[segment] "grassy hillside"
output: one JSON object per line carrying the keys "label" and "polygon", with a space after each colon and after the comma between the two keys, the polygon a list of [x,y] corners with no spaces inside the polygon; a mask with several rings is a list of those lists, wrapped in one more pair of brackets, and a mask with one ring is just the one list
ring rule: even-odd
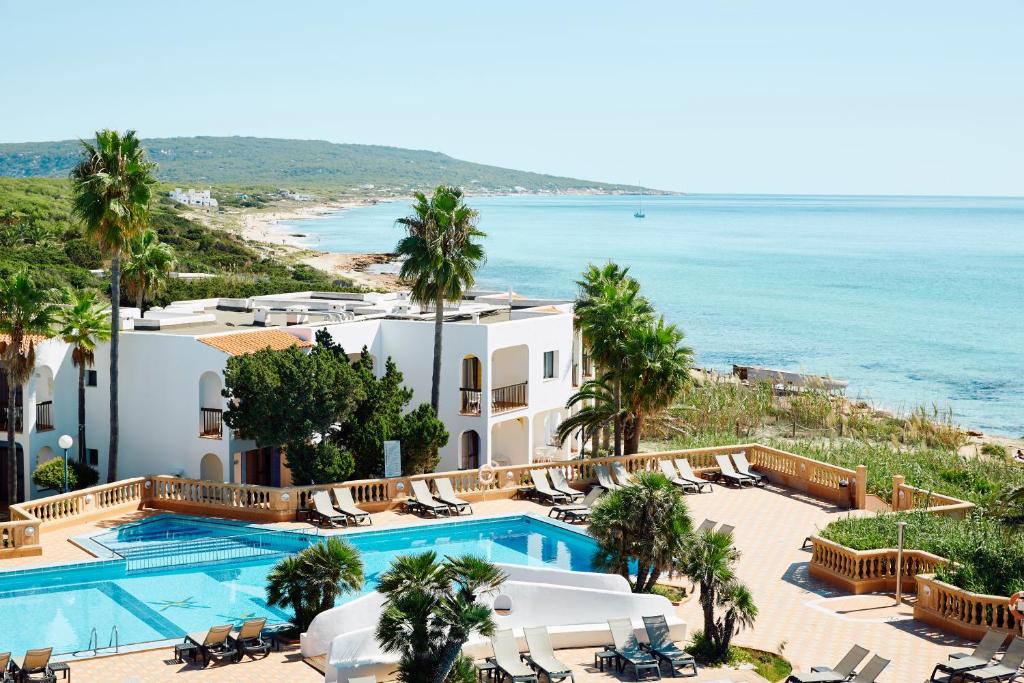
{"label": "grassy hillside", "polygon": [[[455,184],[480,192],[510,192],[522,187],[529,191],[574,191],[601,190],[613,192],[631,192],[638,188],[513,170],[462,161],[437,152],[378,146],[330,143],[325,141],[238,137],[194,137],[190,138],[157,138],[144,140],[150,157],[159,164],[158,177],[165,182],[198,185],[266,186],[318,190],[346,191],[362,194],[402,194],[444,183]],[[65,177],[76,160],[79,150],[78,141],[68,141],[0,144],[0,176],[19,177]]]}
{"label": "grassy hillside", "polygon": [[[41,284],[53,287],[92,287],[107,293],[107,280],[89,273],[91,269],[102,268],[105,264],[99,250],[80,235],[80,227],[70,214],[70,184],[68,180],[0,178],[0,276],[26,267]],[[215,273],[223,277],[192,283],[175,280],[155,303],[161,304],[176,299],[207,296],[248,296],[275,292],[338,288],[324,272],[303,265],[289,266],[275,259],[264,257],[233,234],[200,225],[182,216],[167,198],[156,199],[152,212],[151,226],[158,231],[161,241],[173,246],[177,254],[179,271]]]}

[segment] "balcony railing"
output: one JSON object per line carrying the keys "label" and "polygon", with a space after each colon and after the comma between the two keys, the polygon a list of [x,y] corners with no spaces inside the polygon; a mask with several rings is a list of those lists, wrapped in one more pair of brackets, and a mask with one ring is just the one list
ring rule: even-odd
{"label": "balcony railing", "polygon": [[[15,409],[15,432],[23,432],[23,407],[18,405]],[[8,414],[6,404],[0,410],[0,434],[6,433],[8,429]]]}
{"label": "balcony railing", "polygon": [[473,389],[461,388],[461,400],[460,413],[466,415],[480,415],[481,411],[482,391],[478,389]]}
{"label": "balcony railing", "polygon": [[210,438],[221,439],[223,435],[222,409],[201,408],[202,428],[200,436],[206,438]]}
{"label": "balcony railing", "polygon": [[492,389],[491,404],[492,413],[496,414],[522,408],[528,406],[528,382],[521,383]]}
{"label": "balcony railing", "polygon": [[50,431],[54,429],[52,413],[52,401],[44,401],[36,404],[36,432]]}

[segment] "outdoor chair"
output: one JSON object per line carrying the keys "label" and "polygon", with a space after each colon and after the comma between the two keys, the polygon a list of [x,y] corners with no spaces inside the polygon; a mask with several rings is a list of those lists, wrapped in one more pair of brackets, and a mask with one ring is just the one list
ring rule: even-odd
{"label": "outdoor chair", "polygon": [[5,683],[9,683],[13,681],[12,672],[11,652],[6,652],[4,653],[0,653],[0,682]]}
{"label": "outdoor chair", "polygon": [[196,645],[199,654],[202,658],[202,664],[204,668],[214,659],[221,661],[226,660],[231,661],[237,658],[237,649],[227,640],[232,630],[232,624],[213,626],[205,633],[188,634],[184,642]]}
{"label": "outdoor chair", "polygon": [[769,478],[764,474],[753,470],[746,456],[746,451],[740,451],[731,455],[732,459],[739,474],[752,478],[759,485],[765,485]]}
{"label": "outdoor chair", "polygon": [[965,681],[1013,681],[1019,674],[1019,670],[1024,662],[1024,640],[1016,635],[998,663],[989,665],[982,668],[967,671],[962,674]]}
{"label": "outdoor chair", "polygon": [[741,487],[745,485],[750,486],[755,486],[755,479],[739,474],[734,468],[732,462],[727,455],[716,455],[715,458],[720,470],[719,477],[728,483]]}
{"label": "outdoor chair", "polygon": [[262,637],[262,633],[266,623],[266,618],[257,618],[244,621],[238,631],[233,631],[228,637],[229,642],[235,647],[237,654],[237,659],[241,660],[244,655],[248,655],[253,658],[260,653],[265,657],[269,655],[271,649],[270,642]]}
{"label": "outdoor chair", "polygon": [[517,645],[513,635],[512,629],[500,629],[494,632],[491,642],[494,655],[492,660],[501,677],[507,677],[511,683],[531,682],[538,683],[537,673],[523,663],[520,657]]}
{"label": "outdoor chair", "polygon": [[940,672],[947,674],[949,678],[960,677],[966,672],[988,666],[1005,639],[1006,634],[1001,632],[989,629],[974,650],[970,655],[962,654],[957,658],[952,658],[948,661],[936,664],[929,680],[936,681],[936,675]]}
{"label": "outdoor chair", "polygon": [[334,508],[346,517],[346,523],[353,520],[358,525],[365,520],[368,525],[372,525],[372,519],[368,513],[358,508],[353,498],[351,489],[347,487],[333,487],[332,491],[335,501]]}
{"label": "outdoor chair", "polygon": [[684,458],[676,458],[674,461],[679,474],[680,479],[688,483],[698,486],[698,492],[703,492],[706,488],[708,493],[712,491],[711,483],[697,476],[688,460]]}
{"label": "outdoor chair", "polygon": [[449,506],[450,510],[454,510],[456,514],[460,514],[464,511],[468,511],[468,514],[472,515],[473,511],[470,504],[457,496],[457,495],[449,478],[441,478],[433,480],[437,491],[437,500]]}
{"label": "outdoor chair", "polygon": [[348,525],[345,515],[337,511],[331,503],[329,495],[326,491],[318,491],[313,494],[312,499],[311,517],[316,520],[319,526],[327,525],[333,527],[342,524]]}
{"label": "outdoor chair", "polygon": [[797,672],[790,675],[787,679],[787,683],[839,683],[846,680],[853,675],[855,668],[868,655],[868,650],[858,645],[854,645],[835,667],[819,666],[813,667],[811,672]]}
{"label": "outdoor chair", "polygon": [[635,484],[635,477],[623,466],[621,462],[612,462],[611,467],[612,471],[619,485],[624,486]]}
{"label": "outdoor chair", "polygon": [[52,652],[52,648],[29,649],[25,654],[21,666],[13,663],[12,678],[19,683],[40,682],[52,683],[56,681],[56,677],[49,665]]}
{"label": "outdoor chair", "polygon": [[444,512],[450,516],[451,512],[450,506],[435,499],[430,492],[425,480],[412,480],[411,484],[413,495],[404,503],[407,510],[419,513],[429,513],[438,518],[440,512]]}
{"label": "outdoor chair", "polygon": [[598,485],[610,492],[621,487],[613,481],[607,467],[603,465],[596,465],[594,469],[598,481]]}
{"label": "outdoor chair", "polygon": [[584,498],[585,493],[571,487],[560,469],[556,467],[548,470],[553,489],[559,492],[566,494],[573,501]]}
{"label": "outdoor chair", "polygon": [[593,505],[604,492],[603,488],[599,486],[593,486],[581,503],[562,504],[554,506],[549,512],[549,516],[569,522],[584,521],[588,518]]}
{"label": "outdoor chair", "polygon": [[713,530],[713,529],[717,524],[716,520],[706,519],[694,530],[695,535],[702,535],[704,532]]}
{"label": "outdoor chair", "polygon": [[726,535],[731,537],[735,529],[735,526],[727,524],[723,524],[717,531],[718,534]]}
{"label": "outdoor chair", "polygon": [[697,676],[698,672],[694,657],[676,646],[671,638],[669,626],[664,615],[655,615],[653,616],[644,616],[643,620],[648,638],[648,643],[642,646],[662,662],[668,664],[671,673],[674,678],[677,672],[682,673],[685,668],[692,668],[693,673],[688,675]]}
{"label": "outdoor chair", "polygon": [[698,493],[699,489],[697,485],[686,481],[679,477],[675,467],[671,460],[661,460],[659,463],[662,473],[675,485],[679,487],[683,493]]}
{"label": "outdoor chair", "polygon": [[541,469],[531,469],[530,474],[533,485],[530,494],[538,498],[543,499],[553,504],[557,503],[561,501],[568,502],[572,499],[565,493],[554,490],[550,485],[545,471]]}
{"label": "outdoor chair", "polygon": [[524,632],[529,652],[523,656],[527,664],[539,674],[543,674],[549,683],[553,683],[567,678],[575,683],[574,675],[570,667],[559,660],[555,656],[548,632],[546,627],[526,627]]}
{"label": "outdoor chair", "polygon": [[660,664],[657,659],[642,648],[636,638],[631,619],[627,617],[608,620],[614,644],[612,648],[619,660],[619,671],[622,672],[627,664],[632,665],[634,669],[635,678],[638,682],[645,672],[653,673],[657,679],[661,679]]}
{"label": "outdoor chair", "polygon": [[851,683],[874,683],[878,677],[891,661],[875,655],[851,681]]}

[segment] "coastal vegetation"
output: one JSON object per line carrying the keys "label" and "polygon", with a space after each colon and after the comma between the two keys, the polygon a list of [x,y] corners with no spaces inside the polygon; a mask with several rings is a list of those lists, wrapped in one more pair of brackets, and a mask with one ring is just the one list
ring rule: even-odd
{"label": "coastal vegetation", "polygon": [[485,637],[492,636],[495,630],[491,607],[480,599],[497,592],[506,577],[496,565],[468,554],[439,560],[435,552],[429,551],[421,554],[399,556],[380,577],[377,589],[386,599],[377,625],[376,637],[383,651],[400,655],[397,679],[403,683],[439,683],[450,682],[471,683],[476,679],[472,660],[461,653],[472,632]]}
{"label": "coastal vegetation", "polygon": [[487,236],[477,228],[478,213],[466,204],[462,189],[452,186],[438,186],[429,198],[424,193],[416,193],[411,215],[397,219],[396,224],[404,228],[407,234],[398,242],[395,251],[403,260],[399,278],[409,284],[411,296],[425,310],[434,309],[434,331],[431,397],[431,405],[435,412],[439,411],[444,306],[445,302],[458,302],[475,281],[475,272],[485,261],[484,249],[477,239]]}
{"label": "coastal vegetation", "polygon": [[268,574],[266,592],[268,604],[292,610],[293,616],[292,624],[296,633],[306,632],[317,614],[334,607],[338,597],[361,590],[364,584],[364,566],[358,551],[349,543],[337,537],[332,537],[304,549],[279,561]]}
{"label": "coastal vegetation", "polygon": [[286,462],[295,483],[332,483],[358,477],[383,476],[383,441],[401,440],[404,475],[432,471],[438,461],[438,450],[448,442],[448,431],[427,403],[406,414],[413,393],[402,385],[402,374],[389,358],[384,375],[378,378],[373,373],[373,358],[365,351],[351,363],[344,349],[333,342],[324,330],[317,335],[317,343],[308,353],[295,347],[282,351],[263,350],[229,359],[225,371],[225,395],[231,407],[224,414],[224,422],[262,445],[285,446]]}

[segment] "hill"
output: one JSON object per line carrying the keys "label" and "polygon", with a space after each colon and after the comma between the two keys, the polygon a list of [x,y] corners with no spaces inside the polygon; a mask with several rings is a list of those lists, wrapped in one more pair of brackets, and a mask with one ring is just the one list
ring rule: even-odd
{"label": "hill", "polygon": [[[152,159],[159,164],[158,176],[164,182],[199,185],[263,186],[329,190],[359,194],[407,194],[410,190],[429,188],[441,183],[460,185],[475,193],[527,191],[532,192],[635,192],[640,188],[507,169],[459,160],[438,152],[369,145],[339,144],[316,140],[296,140],[244,137],[180,137],[146,139],[144,143]],[[0,144],[0,176],[21,177],[66,177],[78,157],[80,144],[74,140]]]}
{"label": "hill", "polygon": [[[90,271],[107,266],[96,246],[80,234],[80,227],[71,215],[71,186],[67,180],[33,178],[15,179],[0,177],[0,276],[25,268],[45,287],[92,288],[108,293],[108,279]],[[162,305],[173,300],[214,296],[245,297],[274,292],[347,288],[347,283],[339,283],[321,271],[301,264],[291,265],[266,255],[232,233],[202,225],[185,216],[164,196],[153,201],[150,224],[158,233],[161,241],[172,246],[176,253],[179,271],[211,273],[220,276],[198,281],[172,280],[167,289],[154,303]]]}

